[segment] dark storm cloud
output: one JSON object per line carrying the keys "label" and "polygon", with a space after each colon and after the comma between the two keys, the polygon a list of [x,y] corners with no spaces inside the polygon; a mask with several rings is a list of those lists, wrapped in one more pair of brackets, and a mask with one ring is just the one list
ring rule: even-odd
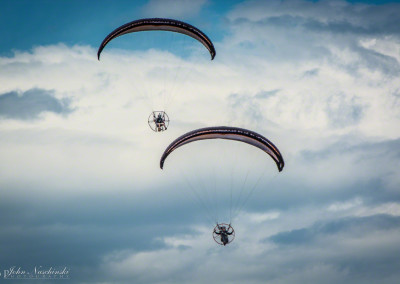
{"label": "dark storm cloud", "polygon": [[[278,258],[280,278],[284,277],[289,274],[295,279],[302,283],[395,283],[400,275],[398,269],[400,262],[398,255],[400,251],[400,243],[398,237],[400,229],[400,217],[387,215],[377,215],[365,217],[351,217],[329,221],[318,222],[308,227],[276,234],[263,241],[276,244],[280,254],[286,257]],[[294,281],[284,281],[278,283],[290,283]],[[291,267],[289,272],[285,267]]]}
{"label": "dark storm cloud", "polygon": [[339,11],[344,13],[345,20],[341,21],[335,21],[334,17],[328,23],[324,24],[322,22],[318,22],[309,23],[308,26],[310,29],[323,30],[340,33],[364,34],[373,35],[400,35],[400,19],[398,16],[400,9],[400,4],[388,4],[386,5],[353,5],[345,6]]}
{"label": "dark storm cloud", "polygon": [[279,245],[313,245],[318,238],[335,235],[343,233],[361,234],[362,235],[374,232],[375,231],[400,230],[400,217],[388,215],[374,215],[376,216],[360,217],[352,217],[330,221],[317,223],[309,227],[276,234],[267,239]]}
{"label": "dark storm cloud", "polygon": [[54,93],[55,92],[41,89],[33,89],[20,93],[16,91],[0,94],[0,118],[12,119],[29,120],[39,118],[40,114],[44,112],[51,112],[63,115],[70,113],[72,111],[69,100],[61,100],[54,97]]}
{"label": "dark storm cloud", "polygon": [[[4,198],[0,202],[0,257],[1,269],[14,265],[26,267],[31,267],[35,265],[52,266],[68,266],[71,270],[72,280],[79,279],[76,283],[84,280],[96,282],[107,277],[107,273],[98,270],[105,256],[116,251],[135,252],[152,251],[166,248],[166,244],[159,239],[169,236],[183,234],[196,234],[193,230],[189,228],[190,223],[195,219],[193,214],[199,214],[191,203],[181,201],[178,193],[166,189],[165,193],[156,193],[152,190],[142,193],[132,194],[112,192],[107,194],[80,195],[72,197],[68,197],[63,194],[49,194],[45,197],[33,194],[17,200]],[[178,198],[174,201],[164,203],[172,194]],[[183,250],[189,248],[183,246],[179,248]]]}
{"label": "dark storm cloud", "polygon": [[[371,21],[365,21],[358,24],[354,24],[350,22],[344,21],[340,21],[330,20],[329,22],[325,22],[314,20],[307,20],[297,24],[302,26],[308,30],[316,32],[338,34],[353,34],[365,36],[372,36],[376,35],[380,36],[389,35],[400,35],[400,30],[399,28],[400,22],[399,18],[394,16],[390,10],[386,10],[382,13],[386,13],[387,17],[376,21],[376,15],[370,13],[372,18]],[[396,10],[400,12],[400,6],[395,7],[395,11]]]}
{"label": "dark storm cloud", "polygon": [[[346,21],[337,21],[329,19],[318,20],[314,19],[310,19],[305,16],[282,15],[280,16],[268,16],[260,20],[252,21],[251,19],[239,18],[233,21],[232,24],[236,26],[245,25],[256,25],[260,27],[270,27],[280,29],[301,29],[316,33],[324,33],[342,35],[348,34],[367,35],[376,35],[374,34],[382,35],[379,31],[375,30],[375,27],[363,26],[358,26]],[[399,33],[398,29],[393,29],[390,31],[385,31],[385,34],[391,35]]]}
{"label": "dark storm cloud", "polygon": [[[232,23],[239,24],[248,20],[263,26],[269,25],[279,28],[288,28],[301,27],[307,30],[318,32],[324,32],[340,34],[345,33],[363,35],[400,35],[400,19],[398,15],[400,11],[400,4],[396,3],[380,5],[353,4],[340,1],[319,1],[315,3],[311,3],[307,1],[272,1],[268,2],[259,2],[248,4],[243,4],[240,11],[244,12],[235,14],[236,20]],[[250,14],[257,15],[254,20],[251,18],[245,18]],[[265,16],[261,17],[259,11],[265,11]],[[240,17],[241,14],[246,16]]]}
{"label": "dark storm cloud", "polygon": [[400,37],[400,4],[372,5],[347,3],[342,1],[320,1],[313,3],[306,1],[272,1],[270,2],[259,2],[243,4],[231,15],[230,19],[232,28],[243,41],[238,41],[239,45],[249,41],[247,38],[250,31],[258,35],[252,39],[253,53],[262,55],[271,61],[278,58],[282,61],[303,59],[308,60],[326,58],[331,58],[332,62],[339,63],[333,54],[331,48],[336,47],[340,49],[351,50],[359,55],[354,57],[355,62],[344,68],[350,68],[353,74],[359,68],[365,66],[372,70],[380,70],[386,74],[397,76],[400,72],[400,62],[394,57],[379,51],[363,47],[361,41],[371,39],[377,40],[390,38],[395,39]]}

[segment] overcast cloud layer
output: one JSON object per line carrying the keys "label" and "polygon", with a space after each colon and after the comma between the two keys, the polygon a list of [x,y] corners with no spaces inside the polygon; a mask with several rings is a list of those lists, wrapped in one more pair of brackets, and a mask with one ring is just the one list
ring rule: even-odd
{"label": "overcast cloud layer", "polygon": [[[214,41],[218,55],[212,63],[203,47],[190,40],[183,48],[186,56],[157,49],[145,50],[106,48],[99,63],[96,58],[97,46],[57,43],[14,52],[11,57],[0,57],[0,270],[21,266],[28,269],[37,265],[70,267],[70,283],[205,283],[210,282],[247,283],[397,283],[400,278],[400,60],[400,4],[392,3],[381,5],[353,4],[342,1],[245,1],[225,10],[222,21],[205,23],[200,29],[222,31],[220,39]],[[280,149],[285,160],[285,169],[278,174],[272,160],[262,167],[267,173],[257,185],[257,177],[240,172],[240,168],[255,166],[265,160],[262,151],[232,146],[238,153],[232,156],[228,145],[223,153],[228,160],[208,164],[218,149],[205,144],[185,146],[170,155],[162,172],[157,164],[165,146],[180,135],[197,127],[228,125],[253,129],[269,139]],[[199,200],[191,195],[190,187],[209,182],[219,175],[221,191],[217,204],[220,211],[229,211],[228,197],[222,192],[231,183],[257,187],[235,220],[236,240],[226,247],[217,246],[212,239],[213,220]],[[139,7],[145,17],[166,11],[163,15],[186,20],[208,18],[204,10],[213,8],[213,1],[182,2],[176,9],[168,9],[167,1],[150,1]],[[152,133],[146,121],[151,111],[166,107],[172,121],[168,131],[160,134]],[[221,167],[238,162],[235,175],[228,171],[225,177]],[[163,93],[161,86],[166,87],[170,93]]]}

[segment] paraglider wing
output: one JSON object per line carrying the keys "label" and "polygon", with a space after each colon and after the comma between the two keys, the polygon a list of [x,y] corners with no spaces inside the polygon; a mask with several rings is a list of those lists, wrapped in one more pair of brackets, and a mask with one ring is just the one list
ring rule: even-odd
{"label": "paraglider wing", "polygon": [[164,163],[169,154],[176,149],[186,144],[196,141],[208,139],[223,139],[234,140],[246,143],[254,146],[262,150],[271,156],[276,163],[279,171],[283,171],[282,170],[284,166],[284,161],[282,156],[277,147],[273,143],[263,136],[255,132],[245,129],[241,128],[220,126],[221,127],[211,127],[203,128],[191,131],[181,136],[174,141],[167,147],[162,156],[160,162],[160,168],[163,169]]}
{"label": "paraglider wing", "polygon": [[133,21],[119,27],[112,32],[104,39],[99,48],[97,54],[100,61],[100,55],[105,46],[112,40],[117,37],[125,34],[130,33],[144,31],[161,30],[174,32],[184,34],[189,36],[197,40],[203,44],[209,51],[211,56],[211,60],[213,60],[216,54],[216,52],[212,42],[204,33],[195,27],[187,23],[180,21],[171,19],[159,18],[149,18],[145,19],[141,19]]}

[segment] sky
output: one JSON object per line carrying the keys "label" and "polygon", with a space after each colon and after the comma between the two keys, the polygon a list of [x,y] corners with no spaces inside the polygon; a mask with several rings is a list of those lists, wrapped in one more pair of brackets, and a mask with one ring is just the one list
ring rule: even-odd
{"label": "sky", "polygon": [[[68,283],[208,283],[212,281],[228,283],[398,283],[400,277],[400,1],[273,0],[269,1],[156,0],[144,1],[18,1],[0,0],[0,282],[14,282],[4,278],[13,268],[33,273],[34,269],[68,269]],[[180,135],[197,128],[222,125],[246,128],[265,136],[278,147],[285,161],[285,168],[279,173],[273,160],[260,150],[243,143],[221,140],[200,141],[183,146],[172,153],[161,171],[159,160],[165,148]],[[164,32],[145,32],[121,36],[109,43],[97,61],[97,49],[104,38],[117,27],[133,20],[150,17],[167,17],[187,22],[203,31],[214,42],[216,57],[211,62],[207,49],[189,36]],[[235,240],[224,248],[213,241],[212,234],[216,222],[231,223],[235,231]],[[162,133],[152,132],[147,123],[150,112],[165,109],[171,120],[168,130]],[[56,283],[62,280],[19,280],[15,282]]]}

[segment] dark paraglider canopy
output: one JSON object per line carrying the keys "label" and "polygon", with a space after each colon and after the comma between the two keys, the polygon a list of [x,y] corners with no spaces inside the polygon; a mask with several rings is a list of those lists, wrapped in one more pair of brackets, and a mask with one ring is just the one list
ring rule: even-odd
{"label": "dark paraglider canopy", "polygon": [[102,51],[109,42],[115,38],[125,34],[143,31],[167,31],[179,33],[187,35],[197,40],[203,44],[208,50],[211,56],[211,60],[213,60],[216,54],[214,46],[210,39],[202,31],[195,27],[187,23],[180,21],[172,19],[160,18],[148,18],[144,19],[141,19],[130,22],[119,27],[112,32],[104,39],[99,48],[97,54],[100,61],[100,55]]}
{"label": "dark paraglider canopy", "polygon": [[282,171],[284,164],[283,158],[279,150],[273,143],[263,136],[253,131],[241,128],[233,127],[220,126],[216,127],[211,127],[203,128],[191,131],[179,137],[168,146],[164,152],[160,160],[160,168],[163,169],[163,166],[166,159],[174,150],[186,144],[196,141],[208,139],[224,139],[233,140],[246,143],[256,147],[262,150],[271,156],[274,161],[275,161],[279,171]]}

